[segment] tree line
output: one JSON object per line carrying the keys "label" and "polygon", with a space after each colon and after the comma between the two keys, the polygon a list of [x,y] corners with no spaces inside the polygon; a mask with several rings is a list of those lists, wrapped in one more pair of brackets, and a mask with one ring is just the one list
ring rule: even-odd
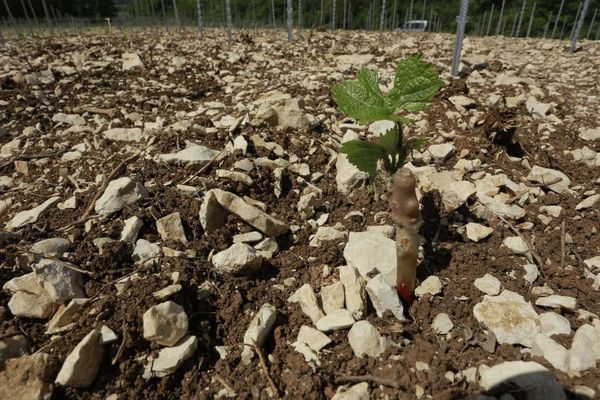
{"label": "tree line", "polygon": [[[107,17],[117,17],[120,21],[155,23],[173,19],[176,14],[184,24],[194,24],[200,10],[206,27],[224,25],[226,0],[0,0],[0,17],[7,18],[9,9],[15,19],[36,18],[42,20],[53,17],[57,19],[67,16],[89,19],[98,22]],[[322,26],[338,29],[351,29],[392,30],[403,25],[406,20],[423,19],[437,21],[442,31],[451,32],[455,29],[460,0],[292,0],[294,27]],[[549,35],[554,29],[554,37],[569,35],[582,0],[476,0],[470,0],[467,32],[481,34],[497,32],[506,35],[515,35],[518,26],[520,37],[529,31],[531,36]],[[239,27],[268,26],[285,26],[287,0],[229,0],[234,26]],[[583,30],[589,29],[594,11],[600,7],[600,0],[592,0]],[[525,6],[522,18],[520,12],[525,1]],[[560,9],[560,19],[556,18]],[[600,18],[598,14],[596,27]]]}

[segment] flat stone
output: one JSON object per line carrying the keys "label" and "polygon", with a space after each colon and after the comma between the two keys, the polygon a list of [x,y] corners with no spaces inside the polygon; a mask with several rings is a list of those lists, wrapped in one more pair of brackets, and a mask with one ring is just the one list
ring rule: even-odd
{"label": "flat stone", "polygon": [[52,334],[60,332],[66,327],[74,323],[74,320],[78,312],[90,299],[76,299],[71,300],[67,305],[61,305],[48,323],[47,325],[46,334]]}
{"label": "flat stone", "polygon": [[143,379],[149,379],[156,377],[161,378],[169,375],[173,373],[189,358],[195,353],[198,345],[198,341],[196,336],[186,336],[179,341],[175,346],[164,348],[160,350],[156,359],[151,359],[144,367]]}
{"label": "flat stone", "polygon": [[216,254],[212,257],[212,262],[217,271],[222,274],[245,275],[251,274],[259,270],[263,261],[263,256],[257,253],[256,249],[244,243],[235,243],[227,249]]}
{"label": "flat stone", "polygon": [[575,210],[582,210],[594,207],[600,200],[600,194],[595,194],[593,195],[588,197],[576,205]]}
{"label": "flat stone", "polygon": [[570,354],[568,350],[546,335],[540,334],[535,338],[532,349],[532,354],[536,356],[540,356],[544,358],[555,368],[563,372],[568,372],[570,364]]}
{"label": "flat stone", "polygon": [[57,113],[52,118],[52,122],[64,123],[69,125],[73,125],[80,126],[86,125],[86,123],[85,119],[81,116],[77,114],[73,114]]}
{"label": "flat stone", "polygon": [[521,237],[517,236],[510,236],[512,237],[507,237],[503,240],[503,244],[515,255],[526,255],[530,252],[529,248],[527,244]]}
{"label": "flat stone", "polygon": [[600,127],[596,127],[598,128],[584,128],[580,129],[579,138],[580,138],[587,141],[595,141],[600,140]]}
{"label": "flat stone", "polygon": [[570,353],[570,364],[569,368],[571,371],[582,372],[596,367],[596,363],[600,358],[600,322],[595,325],[585,324],[578,328],[573,338]]}
{"label": "flat stone", "polygon": [[481,224],[475,223],[466,223],[466,233],[468,239],[474,242],[478,242],[488,237],[493,233],[494,229]]}
{"label": "flat stone", "polygon": [[468,97],[461,95],[457,95],[455,96],[451,96],[447,99],[459,110],[471,108],[477,106],[477,102],[474,100]]}
{"label": "flat stone", "polygon": [[[278,312],[276,308],[270,304],[264,303],[252,319],[244,335],[243,342],[245,344],[254,344],[260,348],[263,346],[267,338],[271,334],[276,321]],[[254,355],[254,352],[251,347],[244,346],[241,357],[242,362],[246,365],[250,363]]]}
{"label": "flat stone", "polygon": [[168,242],[172,242],[181,243],[187,246],[188,242],[185,234],[179,212],[175,212],[159,219],[156,223],[158,233],[160,234],[163,241]]}
{"label": "flat stone", "polygon": [[536,305],[543,307],[559,307],[571,310],[575,310],[577,303],[575,298],[567,296],[555,295],[552,295],[544,297],[538,298],[535,302]]}
{"label": "flat stone", "polygon": [[291,344],[295,351],[299,352],[303,355],[306,362],[312,365],[320,366],[321,364],[318,354],[305,343],[304,342],[296,341]]}
{"label": "flat stone", "polygon": [[118,337],[114,331],[107,326],[106,325],[102,325],[100,329],[100,342],[102,345],[116,342],[118,339]]}
{"label": "flat stone", "polygon": [[428,146],[428,151],[436,161],[442,162],[448,159],[454,154],[455,150],[455,146],[451,143],[445,143],[441,144],[436,144]]}
{"label": "flat stone", "polygon": [[371,395],[370,394],[369,384],[366,382],[362,382],[349,387],[347,386],[343,386],[338,388],[335,395],[333,396],[331,400],[369,400]]}
{"label": "flat stone", "polygon": [[565,174],[560,171],[552,169],[536,166],[534,166],[531,170],[530,174],[526,177],[529,181],[542,184],[549,189],[559,194],[567,191],[571,181]]}
{"label": "flat stone", "polygon": [[113,128],[105,131],[102,134],[106,139],[114,141],[133,142],[138,142],[142,141],[145,137],[140,128]]}
{"label": "flat stone", "polygon": [[69,250],[71,246],[71,242],[69,240],[62,238],[52,238],[39,241],[33,244],[30,250],[31,252],[39,254],[52,256],[61,255]]}
{"label": "flat stone", "polygon": [[325,315],[318,303],[317,298],[310,284],[306,283],[297,290],[288,298],[288,302],[298,302],[303,312],[311,319],[312,323],[316,325],[319,320],[325,316]]}
{"label": "flat stone", "polygon": [[377,357],[383,353],[388,347],[388,342],[385,337],[381,336],[377,328],[368,321],[365,320],[354,323],[354,324],[348,333],[348,341],[356,357],[362,358],[365,355],[372,357]]}
{"label": "flat stone", "polygon": [[448,333],[453,329],[454,325],[447,314],[441,313],[436,316],[432,322],[432,327],[436,333],[444,335]]}
{"label": "flat stone", "polygon": [[159,157],[160,160],[170,164],[174,164],[203,165],[211,161],[220,152],[200,145],[192,145],[173,154],[161,154]]}
{"label": "flat stone", "polygon": [[144,69],[144,65],[139,55],[135,53],[122,53],[122,69],[126,71],[142,70]]}
{"label": "flat stone", "polygon": [[86,298],[83,286],[82,274],[71,267],[71,265],[57,259],[49,259],[43,258],[32,266],[38,282],[45,290],[53,302],[57,304],[62,304],[74,298]]}
{"label": "flat stone", "polygon": [[532,346],[535,338],[541,331],[541,326],[538,315],[531,304],[525,301],[522,296],[514,292],[505,289],[499,296],[491,296],[485,295],[482,302],[475,305],[473,311],[476,320],[482,324],[488,329],[493,332],[499,344],[520,344],[528,347]]}
{"label": "flat stone", "polygon": [[145,339],[152,341],[164,346],[172,346],[179,341],[182,337],[186,335],[188,328],[188,319],[187,315],[182,307],[173,301],[167,301],[152,307],[145,312],[143,316],[143,335]]}
{"label": "flat stone", "polygon": [[477,193],[477,198],[483,205],[487,214],[480,215],[476,214],[481,217],[496,216],[511,219],[517,220],[523,218],[526,214],[526,210],[516,204],[507,204],[495,198],[482,194]]}
{"label": "flat stone", "polygon": [[397,294],[393,287],[386,281],[382,274],[379,274],[367,281],[366,290],[377,313],[378,317],[382,317],[385,312],[389,310],[398,320],[402,321],[406,320],[403,313],[403,307]]}
{"label": "flat stone", "polygon": [[538,267],[534,264],[526,264],[522,267],[526,270],[525,271],[524,279],[531,284],[532,284],[536,281],[539,276],[539,271]]}
{"label": "flat stone", "polygon": [[424,280],[415,290],[415,295],[420,298],[426,294],[433,296],[438,294],[442,292],[443,286],[441,280],[436,276],[431,275]]}
{"label": "flat stone", "polygon": [[438,190],[442,196],[442,201],[445,211],[451,212],[465,204],[469,198],[477,192],[476,186],[469,181],[463,180],[457,180],[453,172],[447,171],[443,171],[441,172],[435,172],[427,176],[427,182],[424,186],[424,189],[431,190]]}
{"label": "flat stone", "polygon": [[557,335],[562,334],[567,335],[571,335],[571,328],[569,320],[561,315],[554,312],[548,312],[539,314],[539,318],[541,325],[541,333],[549,337],[556,334]]}
{"label": "flat stone", "polygon": [[179,284],[171,284],[173,285],[169,285],[164,288],[152,293],[153,297],[159,300],[164,300],[181,291],[183,285]]}
{"label": "flat stone", "polygon": [[109,182],[103,194],[95,203],[95,212],[103,216],[107,216],[120,210],[127,205],[132,204],[148,196],[148,192],[142,184],[134,181],[130,178],[126,177],[122,177]]}
{"label": "flat stone", "polygon": [[353,317],[357,320],[364,318],[367,312],[367,306],[365,286],[365,282],[364,280],[356,268],[349,266],[342,266],[338,268],[340,281],[344,287],[345,301],[346,309],[352,313]]}
{"label": "flat stone", "polygon": [[310,348],[314,351],[319,351],[326,346],[332,342],[330,338],[326,335],[320,331],[309,326],[303,325],[300,329],[297,337],[297,341],[304,343]]}
{"label": "flat stone", "polygon": [[8,400],[48,400],[52,398],[54,386],[53,379],[56,372],[56,366],[51,356],[45,353],[35,353],[35,354],[12,359],[7,362],[5,369],[0,372],[0,398]]}
{"label": "flat stone", "polygon": [[480,369],[480,379],[479,384],[484,390],[494,393],[494,389],[505,391],[501,387],[505,388],[507,384],[516,389],[528,400],[566,400],[567,398],[561,386],[551,373],[543,366],[535,362],[513,361],[506,361],[487,369]]}
{"label": "flat stone", "polygon": [[254,231],[243,234],[238,234],[233,236],[233,243],[255,243],[260,241],[263,239],[263,235],[259,232],[255,231]]}
{"label": "flat stone", "polygon": [[85,388],[92,384],[98,371],[104,355],[104,350],[100,342],[100,330],[94,329],[82,339],[66,358],[56,378],[55,383],[62,386],[67,386],[75,388]]}
{"label": "flat stone", "polygon": [[308,129],[310,126],[310,122],[304,110],[304,101],[300,98],[286,100],[282,105],[272,107],[277,115],[277,121],[278,125],[284,128],[288,128],[302,130]]}
{"label": "flat stone", "polygon": [[391,286],[396,284],[396,245],[395,241],[386,237],[378,232],[366,231],[364,232],[350,232],[348,241],[344,249],[343,255],[348,265],[357,269],[363,277],[367,277],[369,273],[375,270],[379,271]]}
{"label": "flat stone", "polygon": [[496,278],[490,274],[486,273],[483,277],[477,278],[474,282],[475,287],[485,294],[492,296],[499,294],[502,289],[502,285],[500,281]]}
{"label": "flat stone", "polygon": [[13,315],[18,316],[43,319],[47,318],[55,311],[56,306],[47,292],[38,282],[36,274],[32,272],[12,279],[3,285],[3,290],[11,294],[12,296],[8,303],[8,307]]}
{"label": "flat stone", "polygon": [[139,232],[143,226],[143,222],[142,219],[136,216],[132,216],[134,217],[129,218],[124,221],[124,227],[121,234],[120,240],[126,242],[135,242],[138,236]]}
{"label": "flat stone", "polygon": [[353,325],[355,321],[351,314],[348,310],[344,309],[337,309],[326,315],[317,321],[316,325],[317,329],[323,332],[327,332],[336,330],[345,329]]}
{"label": "flat stone", "polygon": [[47,200],[38,206],[31,209],[22,211],[17,213],[11,220],[7,226],[7,230],[12,230],[20,228],[33,223],[37,222],[38,218],[47,210],[54,205],[60,201],[60,197],[52,197]]}
{"label": "flat stone", "polygon": [[321,290],[321,297],[324,313],[329,314],[336,310],[344,308],[344,287],[342,283],[337,281],[328,286],[323,286]]}
{"label": "flat stone", "polygon": [[223,226],[228,212],[235,214],[247,223],[266,235],[270,237],[276,237],[287,232],[289,228],[285,223],[276,219],[254,206],[250,204],[235,194],[218,189],[212,189],[207,192],[200,210],[200,220],[205,231],[209,233]]}
{"label": "flat stone", "polygon": [[321,246],[324,242],[329,241],[341,241],[346,239],[347,233],[336,229],[332,227],[319,227],[315,235],[308,244],[313,247],[317,247]]}
{"label": "flat stone", "polygon": [[137,240],[132,256],[135,261],[142,263],[160,256],[161,252],[160,246],[159,246],[144,239]]}

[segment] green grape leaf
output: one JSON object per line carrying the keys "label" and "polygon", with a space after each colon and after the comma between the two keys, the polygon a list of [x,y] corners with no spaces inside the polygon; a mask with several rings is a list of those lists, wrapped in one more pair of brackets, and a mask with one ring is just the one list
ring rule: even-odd
{"label": "green grape leaf", "polygon": [[333,99],[338,105],[341,111],[363,123],[368,123],[379,120],[394,118],[393,108],[391,111],[387,106],[385,98],[378,86],[378,72],[367,68],[363,68],[358,72],[356,80],[351,80],[335,85],[333,89]]}
{"label": "green grape leaf", "polygon": [[340,148],[340,152],[346,154],[350,163],[357,167],[360,170],[368,174],[370,178],[374,177],[377,169],[377,162],[384,154],[384,150],[376,144],[360,140],[353,140],[342,143]]}
{"label": "green grape leaf", "polygon": [[443,81],[440,80],[437,72],[432,65],[421,61],[421,55],[416,55],[404,60],[400,61],[397,67],[394,82],[394,86],[386,98],[387,107],[395,110],[406,110],[412,112],[424,111],[428,106],[433,96],[443,85]]}
{"label": "green grape leaf", "polygon": [[428,139],[427,137],[419,136],[416,136],[409,138],[406,142],[404,146],[406,150],[407,153],[411,152],[412,150],[416,150],[421,151],[424,147],[424,146],[428,144]]}
{"label": "green grape leaf", "polygon": [[400,149],[401,144],[401,138],[397,128],[393,127],[383,134],[379,135],[379,146],[389,154],[394,155],[398,153]]}

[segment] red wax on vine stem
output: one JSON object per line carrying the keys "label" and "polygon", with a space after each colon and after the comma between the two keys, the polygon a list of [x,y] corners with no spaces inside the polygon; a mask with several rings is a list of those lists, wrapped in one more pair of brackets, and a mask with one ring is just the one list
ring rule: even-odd
{"label": "red wax on vine stem", "polygon": [[401,282],[403,283],[398,284],[396,289],[399,296],[402,300],[405,305],[409,305],[412,304],[413,300],[413,291],[412,286],[407,284],[406,282]]}

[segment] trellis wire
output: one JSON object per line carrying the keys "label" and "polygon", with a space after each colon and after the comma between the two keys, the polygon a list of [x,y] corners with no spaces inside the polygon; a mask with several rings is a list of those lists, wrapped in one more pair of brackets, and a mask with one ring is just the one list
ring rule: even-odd
{"label": "trellis wire", "polygon": [[230,0],[225,0],[226,16],[227,30],[228,44],[231,45],[232,43],[232,17],[231,13]]}
{"label": "trellis wire", "polygon": [[582,28],[583,26],[586,15],[590,2],[590,0],[585,0],[580,16],[577,22],[577,26],[571,42],[570,48],[570,52],[575,52],[577,46],[577,42]]}
{"label": "trellis wire", "polygon": [[457,76],[460,62],[463,41],[465,29],[467,19],[469,0],[461,0],[460,6],[460,10],[457,22],[457,30],[456,35],[452,68],[451,72],[453,76]]}

